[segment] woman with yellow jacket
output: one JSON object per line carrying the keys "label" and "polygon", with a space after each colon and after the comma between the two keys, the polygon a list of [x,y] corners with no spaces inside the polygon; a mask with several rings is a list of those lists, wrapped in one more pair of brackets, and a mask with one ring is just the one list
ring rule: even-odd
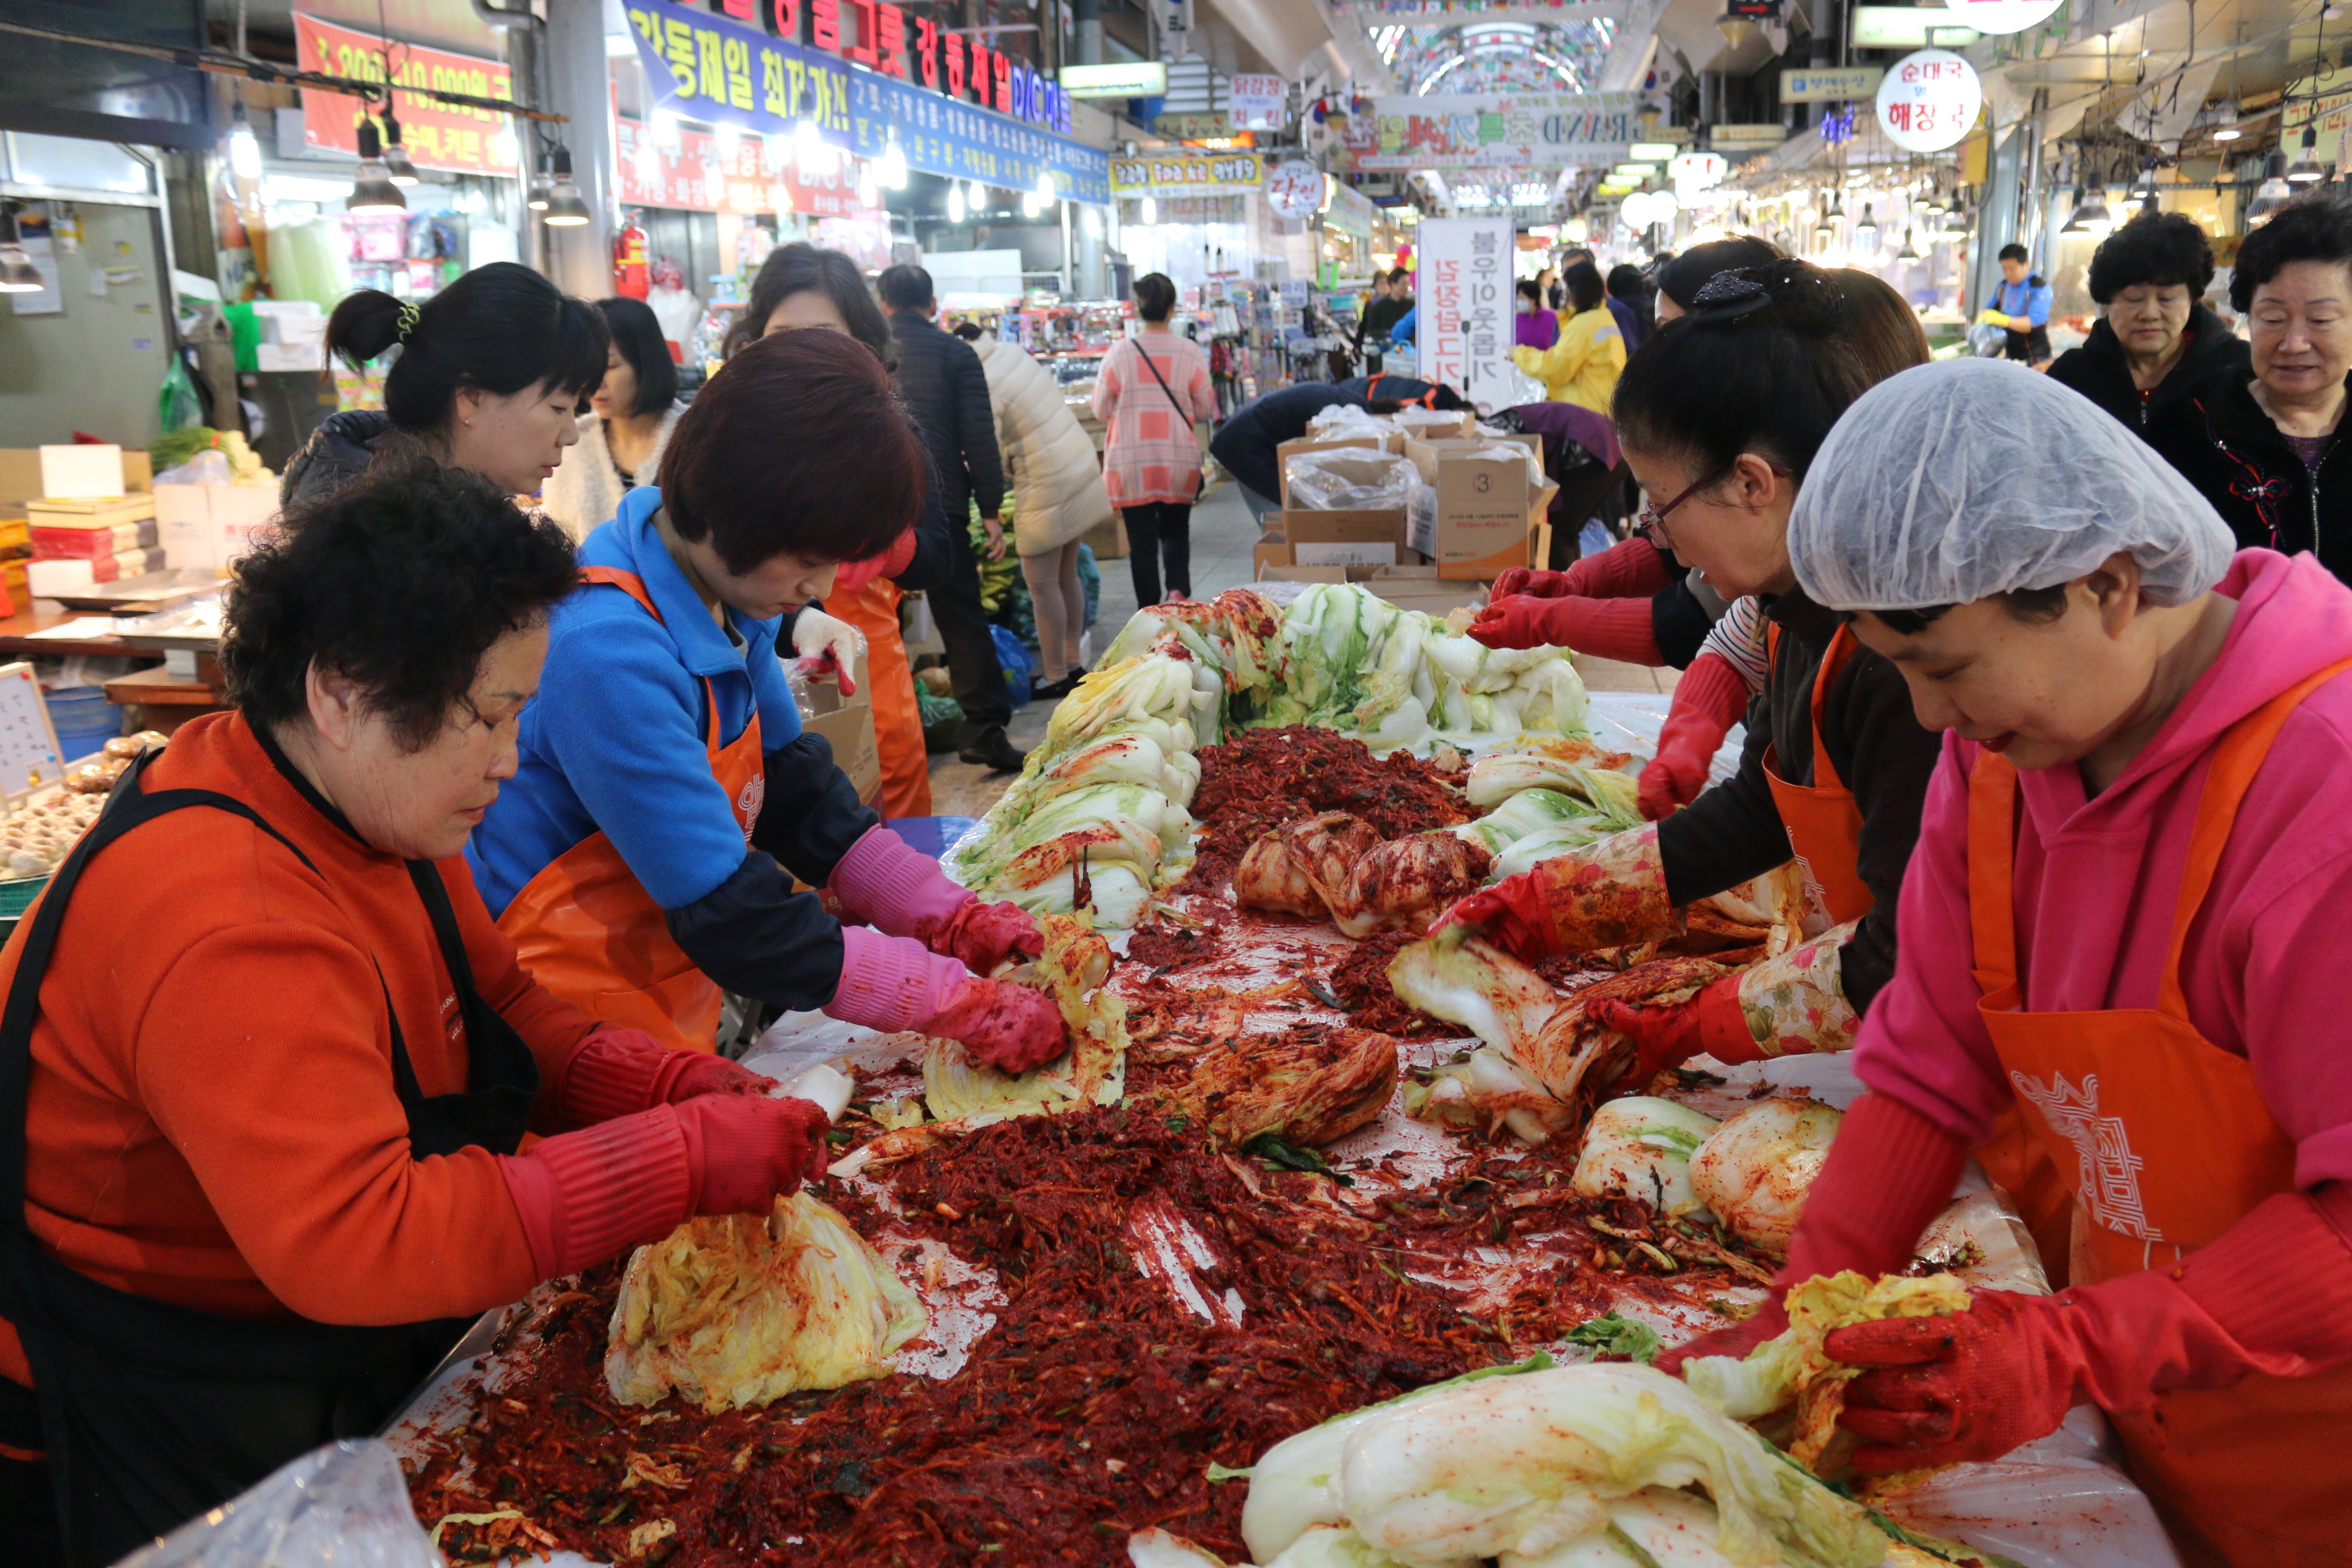
{"label": "woman with yellow jacket", "polygon": [[1605,416],[1609,413],[1615,383],[1626,362],[1626,345],[1612,313],[1607,309],[1605,286],[1598,268],[1590,261],[1572,264],[1562,276],[1571,303],[1560,312],[1559,337],[1549,349],[1514,348],[1513,362],[1524,372],[1546,384],[1549,400],[1569,402]]}

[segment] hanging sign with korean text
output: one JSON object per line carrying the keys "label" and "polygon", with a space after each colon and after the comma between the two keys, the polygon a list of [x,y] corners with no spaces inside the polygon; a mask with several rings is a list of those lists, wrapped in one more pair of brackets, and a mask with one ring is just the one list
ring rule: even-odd
{"label": "hanging sign with korean text", "polygon": [[[503,63],[394,41],[388,50],[394,111],[403,130],[403,144],[412,163],[422,168],[482,174],[514,173],[514,142],[508,117],[495,111],[446,105],[399,88],[425,88],[496,99],[511,98],[511,76]],[[297,12],[294,16],[299,68],[337,76],[381,81],[386,79],[387,48],[381,38]],[[305,88],[301,90],[305,143],[356,155],[358,125],[367,108],[352,96]]]}
{"label": "hanging sign with korean text", "polygon": [[1508,166],[1555,167],[1563,163],[1604,164],[1622,158],[1640,133],[1637,94],[1622,92],[1580,94],[1531,92],[1493,96],[1444,95],[1376,98],[1371,115],[1351,117],[1335,163],[1361,171],[1447,170]]}
{"label": "hanging sign with korean text", "polygon": [[[1264,184],[1264,163],[1255,153],[1181,153],[1167,152],[1109,159],[1109,184],[1113,193],[1125,197],[1239,195]],[[1320,197],[1319,174],[1316,196]]]}
{"label": "hanging sign with korean text", "polygon": [[1430,219],[1420,224],[1416,257],[1416,337],[1419,347],[1418,374],[1423,379],[1454,386],[1469,401],[1498,405],[1514,395],[1510,351],[1514,343],[1514,229],[1509,217]]}
{"label": "hanging sign with korean text", "polygon": [[1233,129],[1251,131],[1277,131],[1283,129],[1286,120],[1287,82],[1282,76],[1267,73],[1238,73],[1230,78],[1227,110]]}
{"label": "hanging sign with korean text", "polygon": [[1286,218],[1302,217],[1321,208],[1326,197],[1326,175],[1313,164],[1302,159],[1291,159],[1273,168],[1268,177],[1265,193],[1267,203],[1276,213]]}
{"label": "hanging sign with korean text", "polygon": [[1974,125],[1982,108],[1982,87],[1974,68],[1962,57],[1946,50],[1924,48],[1890,65],[1877,92],[1876,108],[1881,129],[1896,146],[1909,152],[1936,152],[1957,145]]}

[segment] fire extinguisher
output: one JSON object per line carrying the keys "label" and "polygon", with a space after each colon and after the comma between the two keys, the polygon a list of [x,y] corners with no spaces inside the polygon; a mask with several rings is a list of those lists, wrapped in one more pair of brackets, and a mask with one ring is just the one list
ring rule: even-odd
{"label": "fire extinguisher", "polygon": [[614,239],[614,264],[616,293],[641,300],[647,297],[650,286],[647,236],[640,221],[640,212],[631,209]]}

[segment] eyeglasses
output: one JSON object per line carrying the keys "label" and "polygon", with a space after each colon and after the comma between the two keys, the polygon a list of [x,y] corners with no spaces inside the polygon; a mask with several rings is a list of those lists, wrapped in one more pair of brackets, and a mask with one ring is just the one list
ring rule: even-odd
{"label": "eyeglasses", "polygon": [[[1696,494],[1715,485],[1729,476],[1737,467],[1739,458],[1736,458],[1690,485],[1664,506],[1645,506],[1637,515],[1632,536],[1663,545],[1657,531],[1666,517]],[[1771,473],[1780,478],[1792,477],[1792,469],[1769,459],[1764,459]]]}

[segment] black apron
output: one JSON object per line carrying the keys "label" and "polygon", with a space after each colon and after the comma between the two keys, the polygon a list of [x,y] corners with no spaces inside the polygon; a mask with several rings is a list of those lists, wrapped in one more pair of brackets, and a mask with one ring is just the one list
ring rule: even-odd
{"label": "black apron", "polygon": [[[58,1263],[38,1246],[25,1218],[27,1092],[40,987],[78,879],[90,858],[148,820],[191,806],[219,809],[250,820],[317,871],[304,853],[243,801],[202,789],[145,792],[139,783],[151,752],[125,773],[98,821],[70,853],[37,905],[0,1021],[0,1313],[16,1328],[33,1372],[40,1426],[69,1564],[100,1568],[250,1487],[292,1458],[334,1439],[372,1435],[385,1425],[468,1325],[464,1318],[384,1327],[242,1321],[113,1289]],[[478,1146],[509,1154],[519,1146],[540,1080],[535,1060],[518,1033],[478,994],[446,887],[431,862],[408,862],[458,998],[470,1056],[467,1090],[429,1098],[421,1094],[390,999],[393,1086],[407,1115],[413,1155],[419,1160]]]}

